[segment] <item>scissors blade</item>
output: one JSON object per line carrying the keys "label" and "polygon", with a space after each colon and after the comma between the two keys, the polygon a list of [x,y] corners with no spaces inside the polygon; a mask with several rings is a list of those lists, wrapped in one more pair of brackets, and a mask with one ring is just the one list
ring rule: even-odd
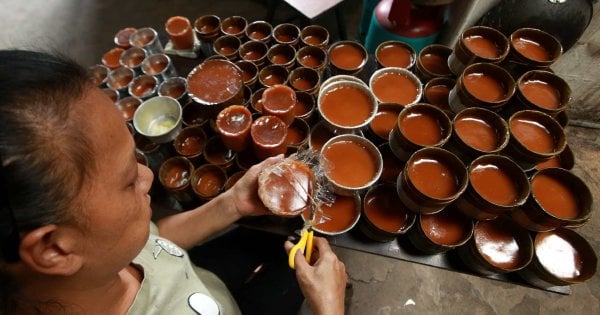
{"label": "scissors blade", "polygon": [[309,216],[307,222],[310,228],[314,225],[315,209],[315,202],[313,198],[312,197],[312,193],[314,192],[314,188],[312,189],[311,190],[311,197],[309,200]]}

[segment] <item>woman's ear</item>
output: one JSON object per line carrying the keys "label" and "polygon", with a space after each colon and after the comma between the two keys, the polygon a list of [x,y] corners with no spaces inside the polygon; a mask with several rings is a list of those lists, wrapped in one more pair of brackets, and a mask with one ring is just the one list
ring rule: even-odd
{"label": "woman's ear", "polygon": [[82,257],[74,251],[77,241],[71,233],[61,233],[58,226],[52,224],[37,228],[24,234],[20,242],[19,253],[22,261],[32,269],[42,274],[66,276],[72,275],[78,271],[82,266]]}

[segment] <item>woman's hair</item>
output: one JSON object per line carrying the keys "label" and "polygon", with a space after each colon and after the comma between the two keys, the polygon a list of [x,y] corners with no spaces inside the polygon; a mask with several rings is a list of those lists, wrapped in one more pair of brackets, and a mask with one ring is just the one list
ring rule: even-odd
{"label": "woman's hair", "polygon": [[[71,60],[54,54],[20,50],[2,50],[0,56],[0,275],[2,263],[19,261],[19,234],[45,225],[72,222],[76,221],[75,200],[89,171],[91,148],[85,135],[85,125],[83,120],[76,117],[80,111],[75,111],[74,107],[84,105],[81,101],[85,93],[91,86],[86,70]],[[3,282],[2,299],[6,298],[6,288]]]}

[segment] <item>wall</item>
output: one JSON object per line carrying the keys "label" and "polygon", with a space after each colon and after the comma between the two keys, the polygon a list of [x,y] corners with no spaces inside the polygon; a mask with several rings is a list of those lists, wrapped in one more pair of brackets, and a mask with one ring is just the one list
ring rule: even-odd
{"label": "wall", "polygon": [[572,90],[572,101],[568,113],[572,124],[600,128],[600,4],[595,3],[593,17],[588,27],[582,36],[574,46],[566,52],[552,68],[560,76],[569,83]]}

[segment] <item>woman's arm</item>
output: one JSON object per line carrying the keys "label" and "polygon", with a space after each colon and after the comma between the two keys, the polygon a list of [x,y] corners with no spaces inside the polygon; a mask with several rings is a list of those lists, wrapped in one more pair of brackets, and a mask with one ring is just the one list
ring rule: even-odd
{"label": "woman's arm", "polygon": [[276,156],[251,167],[233,187],[200,207],[160,219],[157,223],[160,235],[172,241],[179,246],[185,249],[189,249],[204,240],[228,227],[237,220],[244,216],[262,215],[271,213],[264,206],[258,196],[258,175],[265,168],[280,161],[284,156]]}

